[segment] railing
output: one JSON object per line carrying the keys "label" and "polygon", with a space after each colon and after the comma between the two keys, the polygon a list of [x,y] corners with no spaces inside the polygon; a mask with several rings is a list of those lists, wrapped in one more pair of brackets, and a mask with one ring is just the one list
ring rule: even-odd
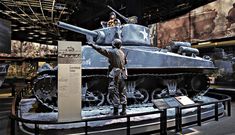
{"label": "railing", "polygon": [[[217,122],[219,118],[219,103],[223,103],[224,107],[224,109],[227,109],[227,115],[231,117],[231,99],[229,96],[221,94],[213,93],[211,93],[207,94],[215,97],[215,96],[220,100],[208,103],[197,104],[189,105],[184,106],[175,108],[176,109],[175,120],[175,126],[171,127],[167,126],[167,111],[166,109],[162,110],[149,112],[133,114],[128,114],[124,116],[109,116],[105,117],[93,118],[84,119],[77,121],[66,122],[46,121],[35,121],[21,118],[16,115],[17,112],[16,109],[18,106],[18,104],[21,99],[23,95],[23,91],[19,91],[21,92],[14,98],[12,106],[12,114],[10,115],[11,123],[11,135],[15,135],[16,131],[16,122],[20,122],[25,123],[34,124],[34,134],[37,135],[41,132],[40,131],[39,125],[61,124],[81,123],[85,123],[84,129],[83,133],[87,135],[89,132],[88,127],[88,123],[94,121],[108,120],[113,119],[126,118],[126,125],[125,123],[126,130],[126,134],[129,135],[131,134],[131,117],[141,116],[155,114],[160,114],[160,128],[159,130],[147,131],[150,133],[160,132],[161,135],[166,135],[167,133],[167,129],[175,129],[176,132],[180,132],[182,131],[182,127],[185,126],[193,124],[197,124],[200,127],[203,120],[201,117],[201,107],[207,105],[213,105],[214,103],[214,111],[215,113],[214,118]],[[194,107],[198,108],[197,109],[197,120],[190,123],[182,123],[182,110],[185,109],[189,108],[193,108]],[[142,133],[146,133],[144,130]],[[226,106],[227,103],[227,108]]]}
{"label": "railing", "polygon": [[[210,93],[210,92],[206,95],[212,95],[219,96],[223,99],[221,99],[218,101],[217,101],[206,103],[199,104],[187,105],[181,107],[177,107],[176,110],[176,122],[175,120],[176,124],[175,123],[176,127],[176,129],[175,127],[176,132],[182,132],[182,125],[183,127],[182,120],[182,110],[190,108],[192,108],[196,107],[197,109],[197,121],[196,121],[190,124],[194,124],[195,123],[199,126],[201,126],[202,121],[201,114],[201,106],[210,105],[214,105],[214,117],[215,121],[218,121],[219,119],[219,111],[217,110],[219,110],[218,106],[219,108],[219,103],[223,103],[224,107],[225,110],[227,107],[227,116],[231,116],[231,97],[230,97],[226,95],[215,93]],[[227,102],[227,106],[226,108],[226,104]],[[186,123],[185,125],[187,125]]]}

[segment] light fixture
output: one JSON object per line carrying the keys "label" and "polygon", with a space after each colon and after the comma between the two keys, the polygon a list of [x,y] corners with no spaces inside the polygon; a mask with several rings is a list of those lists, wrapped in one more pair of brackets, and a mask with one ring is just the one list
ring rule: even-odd
{"label": "light fixture", "polygon": [[31,32],[28,34],[32,35],[35,33]]}
{"label": "light fixture", "polygon": [[39,20],[36,19],[30,19],[35,22]]}
{"label": "light fixture", "polygon": [[48,23],[44,22],[41,22],[41,24],[46,25]]}
{"label": "light fixture", "polygon": [[20,30],[18,29],[13,29],[13,31],[17,32],[18,31]]}
{"label": "light fixture", "polygon": [[34,27],[32,26],[30,26],[25,28],[29,29],[32,29]]}
{"label": "light fixture", "polygon": [[28,37],[28,39],[33,39],[33,37]]}
{"label": "light fixture", "polygon": [[47,41],[47,43],[53,43],[53,41]]}
{"label": "light fixture", "polygon": [[35,30],[36,29],[40,28],[40,26],[34,26]]}
{"label": "light fixture", "polygon": [[20,18],[15,17],[11,17],[11,19],[18,20]]}
{"label": "light fixture", "polygon": [[22,31],[27,30],[23,27],[20,27],[20,31],[21,29]]}
{"label": "light fixture", "polygon": [[48,34],[44,31],[41,31],[40,33],[41,35],[45,35]]}
{"label": "light fixture", "polygon": [[28,24],[28,22],[22,21],[20,22],[23,24]]}
{"label": "light fixture", "polygon": [[32,35],[35,37],[39,37],[39,35]]}
{"label": "light fixture", "polygon": [[17,25],[15,24],[11,24],[12,27],[17,27]]}
{"label": "light fixture", "polygon": [[21,16],[26,17],[28,15],[24,14],[20,14]]}

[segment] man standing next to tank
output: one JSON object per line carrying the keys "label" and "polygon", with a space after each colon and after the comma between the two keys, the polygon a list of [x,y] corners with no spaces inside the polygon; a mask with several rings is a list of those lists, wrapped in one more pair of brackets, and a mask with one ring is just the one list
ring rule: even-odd
{"label": "man standing next to tank", "polygon": [[109,59],[110,66],[109,67],[109,76],[110,80],[109,85],[108,91],[109,90],[111,98],[111,101],[114,107],[113,112],[114,115],[118,115],[118,110],[120,103],[122,106],[122,111],[119,113],[122,115],[126,115],[126,109],[127,99],[126,94],[125,79],[127,79],[127,74],[125,66],[127,64],[127,60],[125,55],[121,48],[122,43],[120,39],[114,39],[112,43],[112,49],[107,49],[94,44],[93,42],[88,42],[90,46],[98,52],[103,55]]}

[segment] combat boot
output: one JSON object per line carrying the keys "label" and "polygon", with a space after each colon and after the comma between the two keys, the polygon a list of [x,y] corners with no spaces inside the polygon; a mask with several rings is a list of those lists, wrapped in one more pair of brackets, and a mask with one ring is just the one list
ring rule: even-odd
{"label": "combat boot", "polygon": [[114,107],[113,114],[114,115],[118,115],[118,107]]}
{"label": "combat boot", "polygon": [[123,104],[122,107],[122,112],[120,112],[120,115],[126,115],[126,104]]}

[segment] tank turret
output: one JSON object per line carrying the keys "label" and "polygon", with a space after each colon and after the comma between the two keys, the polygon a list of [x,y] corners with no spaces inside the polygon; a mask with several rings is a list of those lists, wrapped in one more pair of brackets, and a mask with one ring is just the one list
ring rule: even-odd
{"label": "tank turret", "polygon": [[109,27],[104,28],[95,30],[89,30],[79,27],[69,24],[63,22],[59,22],[57,23],[58,27],[60,27],[69,30],[82,34],[86,35],[86,36],[89,41],[91,37],[95,43],[105,45],[111,45],[114,38],[116,38],[115,36],[118,30],[120,29],[120,33],[122,42],[125,47],[125,45],[142,46],[150,46],[149,32],[149,28],[147,28],[147,27],[135,24],[125,24],[121,26]]}

